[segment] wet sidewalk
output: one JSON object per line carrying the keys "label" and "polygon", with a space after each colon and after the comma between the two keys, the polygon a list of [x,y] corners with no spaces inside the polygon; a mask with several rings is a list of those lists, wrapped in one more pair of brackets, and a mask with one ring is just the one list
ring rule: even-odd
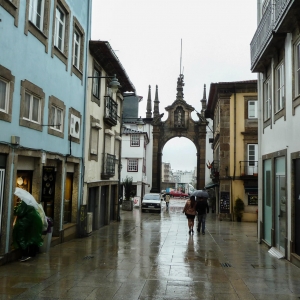
{"label": "wet sidewalk", "polygon": [[206,235],[196,233],[191,237],[188,233],[187,221],[182,211],[185,200],[171,200],[168,213],[164,208],[161,214],[155,213],[141,213],[138,209],[121,213],[121,222],[111,224],[96,231],[89,237],[70,241],[51,248],[49,253],[39,255],[35,258],[26,262],[15,262],[0,267],[0,299],[127,299],[156,300],[169,299],[245,299],[300,299],[300,269],[283,259],[279,260],[269,254],[265,245],[256,244],[256,223],[237,223],[218,221],[213,213],[208,215]]}

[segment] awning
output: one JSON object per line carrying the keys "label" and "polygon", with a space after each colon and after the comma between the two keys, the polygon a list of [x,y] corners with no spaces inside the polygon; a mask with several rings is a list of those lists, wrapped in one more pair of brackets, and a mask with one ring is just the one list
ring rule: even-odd
{"label": "awning", "polygon": [[204,188],[205,189],[209,189],[213,188],[220,185],[218,184],[220,183],[218,183],[211,182],[207,184]]}

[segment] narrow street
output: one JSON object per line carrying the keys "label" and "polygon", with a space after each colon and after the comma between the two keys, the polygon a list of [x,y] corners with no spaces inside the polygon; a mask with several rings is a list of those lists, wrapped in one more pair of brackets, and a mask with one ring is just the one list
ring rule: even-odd
{"label": "narrow street", "polygon": [[218,221],[214,214],[208,213],[206,235],[196,233],[189,237],[186,217],[181,211],[186,200],[171,199],[169,212],[164,206],[162,213],[141,213],[139,209],[135,209],[131,212],[121,212],[121,222],[106,226],[95,232],[89,237],[70,241],[51,248],[49,253],[39,255],[35,258],[24,263],[15,262],[0,267],[0,299],[127,299],[156,300],[169,299],[245,299],[300,299],[300,269],[283,259],[280,260],[270,255],[266,246],[257,244],[256,237],[257,224],[253,223],[237,223]]}

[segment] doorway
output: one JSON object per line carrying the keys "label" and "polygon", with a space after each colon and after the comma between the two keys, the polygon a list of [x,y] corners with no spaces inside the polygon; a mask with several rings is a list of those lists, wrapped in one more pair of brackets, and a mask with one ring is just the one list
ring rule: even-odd
{"label": "doorway", "polygon": [[286,187],[285,164],[285,157],[280,157],[275,160],[275,218],[275,245],[277,249],[285,255],[286,225],[287,218],[286,209]]}
{"label": "doorway", "polygon": [[64,224],[69,223],[71,223],[72,219],[72,201],[73,183],[73,173],[67,173],[66,178],[65,188],[64,207]]}
{"label": "doorway", "polygon": [[101,228],[102,227],[106,225],[106,219],[107,205],[108,187],[107,185],[101,187],[101,191],[100,208],[100,218],[99,222]]}
{"label": "doorway", "polygon": [[294,182],[295,190],[295,200],[294,198],[295,204],[295,249],[295,253],[300,256],[300,183],[300,159],[296,159],[294,162],[295,176],[295,184]]}

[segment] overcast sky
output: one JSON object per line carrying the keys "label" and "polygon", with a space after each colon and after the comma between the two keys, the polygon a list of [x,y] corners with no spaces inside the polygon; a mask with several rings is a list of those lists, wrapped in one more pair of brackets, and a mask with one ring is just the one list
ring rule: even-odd
{"label": "overcast sky", "polygon": [[[136,89],[137,95],[143,96],[143,100],[140,104],[139,115],[145,118],[148,86],[151,85],[153,101],[157,84],[160,104],[160,113],[165,113],[163,120],[167,118],[167,113],[164,108],[173,103],[176,98],[176,85],[180,70],[181,38],[182,40],[182,66],[184,77],[184,100],[199,112],[201,111],[201,100],[203,96],[203,87],[206,83],[208,98],[210,84],[216,82],[249,80],[256,79],[256,74],[250,73],[250,43],[257,27],[256,19],[256,1],[252,0],[180,0],[121,0],[107,1],[93,0],[92,29],[92,39],[107,41],[111,44]],[[196,166],[196,149],[193,143],[184,138],[174,138],[166,144],[163,150],[163,161],[171,163],[172,169],[191,170]]]}

